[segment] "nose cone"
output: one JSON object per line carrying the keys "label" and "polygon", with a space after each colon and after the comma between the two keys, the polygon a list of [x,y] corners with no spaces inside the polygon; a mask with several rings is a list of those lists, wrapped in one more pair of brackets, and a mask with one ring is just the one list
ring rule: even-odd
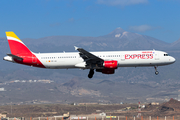
{"label": "nose cone", "polygon": [[176,60],[173,56],[172,59],[173,64]]}
{"label": "nose cone", "polygon": [[170,60],[171,62],[172,63],[173,63],[177,60],[173,57],[172,56]]}

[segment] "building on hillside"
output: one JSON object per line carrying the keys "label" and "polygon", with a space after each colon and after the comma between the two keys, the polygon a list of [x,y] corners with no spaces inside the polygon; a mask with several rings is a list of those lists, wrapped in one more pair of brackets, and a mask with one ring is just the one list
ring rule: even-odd
{"label": "building on hillside", "polygon": [[102,116],[106,116],[106,113],[103,112],[98,115]]}
{"label": "building on hillside", "polygon": [[69,103],[69,105],[74,105],[75,106],[79,104],[77,103]]}
{"label": "building on hillside", "polygon": [[152,101],[151,105],[159,105],[159,103],[153,102]]}
{"label": "building on hillside", "polygon": [[180,90],[178,90],[178,101],[180,101]]}
{"label": "building on hillside", "polygon": [[180,101],[180,95],[178,95],[178,101]]}
{"label": "building on hillside", "polygon": [[0,113],[0,118],[6,118],[6,113]]}
{"label": "building on hillside", "polygon": [[99,103],[97,103],[80,103],[77,105],[95,105]]}
{"label": "building on hillside", "polygon": [[5,91],[5,89],[4,88],[0,88],[0,91]]}
{"label": "building on hillside", "polygon": [[100,110],[96,110],[96,112],[100,113],[102,111]]}
{"label": "building on hillside", "polygon": [[146,106],[145,105],[141,105],[141,108],[145,108]]}

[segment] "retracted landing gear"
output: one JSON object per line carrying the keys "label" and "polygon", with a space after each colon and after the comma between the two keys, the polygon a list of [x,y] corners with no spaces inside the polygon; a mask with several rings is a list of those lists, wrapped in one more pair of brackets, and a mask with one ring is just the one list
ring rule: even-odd
{"label": "retracted landing gear", "polygon": [[155,74],[158,75],[160,73],[157,71],[157,67],[155,66],[154,66],[155,70]]}
{"label": "retracted landing gear", "polygon": [[90,69],[88,76],[90,78],[92,78],[94,74],[94,69]]}

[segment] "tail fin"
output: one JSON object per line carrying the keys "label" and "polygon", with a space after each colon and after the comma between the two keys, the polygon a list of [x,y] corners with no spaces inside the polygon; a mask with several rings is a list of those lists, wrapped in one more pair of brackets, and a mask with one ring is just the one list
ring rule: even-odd
{"label": "tail fin", "polygon": [[6,34],[9,45],[11,52],[13,55],[18,55],[16,56],[21,55],[32,55],[32,53],[26,46],[17,36],[14,32],[10,31],[8,32],[6,32]]}

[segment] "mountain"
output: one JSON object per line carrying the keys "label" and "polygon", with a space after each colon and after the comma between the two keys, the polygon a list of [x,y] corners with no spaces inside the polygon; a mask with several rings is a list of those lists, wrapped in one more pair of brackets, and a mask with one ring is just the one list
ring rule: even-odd
{"label": "mountain", "polygon": [[91,50],[139,50],[152,49],[156,49],[160,50],[166,48],[164,47],[168,46],[168,43],[164,42],[154,38],[148,36],[142,35],[135,33],[128,32],[122,29],[122,28],[118,28],[116,29],[107,35],[98,37],[90,37],[83,40],[79,40],[77,45],[79,45],[82,47],[88,47],[90,51]]}
{"label": "mountain", "polygon": [[114,37],[120,37],[127,33],[127,31],[123,30],[123,29],[119,27],[117,28],[108,34],[101,37],[109,37],[113,38]]}
{"label": "mountain", "polygon": [[180,48],[180,37],[178,40],[170,44],[169,48],[175,50],[179,50]]}
{"label": "mountain", "polygon": [[[121,28],[118,28],[106,35],[97,37],[91,37],[71,36],[51,36],[37,39],[33,39],[27,38],[21,40],[34,52],[52,52],[75,51],[73,46],[76,46],[84,48],[87,50],[93,51],[116,50],[139,50],[152,49],[165,50],[168,48],[166,47],[174,48],[174,44],[176,44],[177,43],[170,44],[154,38],[145,35],[141,35],[136,33],[127,32]],[[1,52],[1,53],[5,53],[8,51],[10,51],[8,45],[6,38],[0,38],[0,47],[2,51]]]}

